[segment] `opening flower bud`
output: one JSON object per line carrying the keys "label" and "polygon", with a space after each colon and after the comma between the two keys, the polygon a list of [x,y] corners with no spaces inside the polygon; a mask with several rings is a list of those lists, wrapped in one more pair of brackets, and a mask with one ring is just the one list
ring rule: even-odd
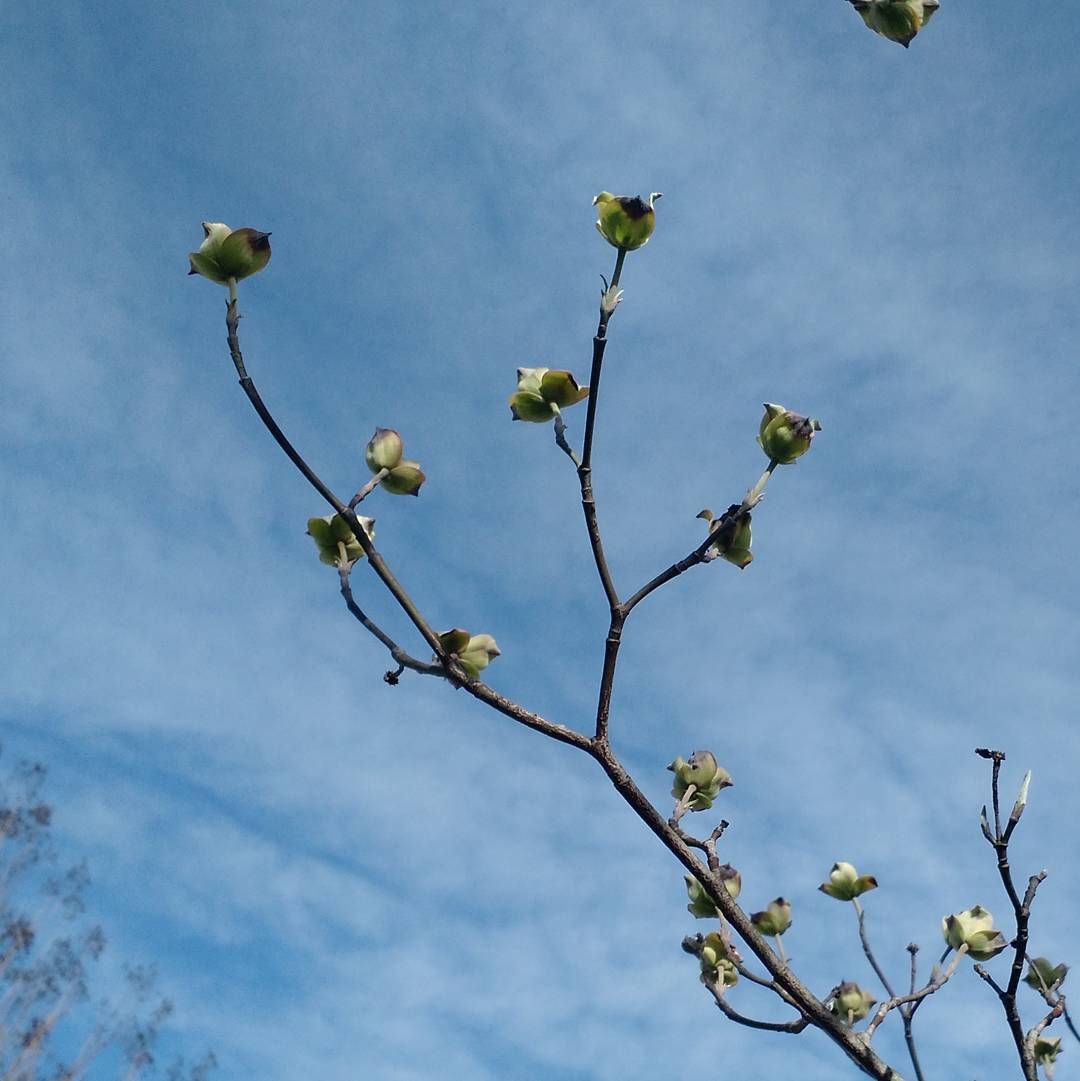
{"label": "opening flower bud", "polygon": [[470,676],[475,677],[490,664],[493,659],[501,654],[493,637],[488,634],[481,634],[470,637],[464,649],[458,652],[458,658],[462,667]]}
{"label": "opening flower bud", "polygon": [[213,281],[225,284],[231,279],[239,281],[263,269],[269,262],[271,255],[269,239],[271,234],[248,228],[233,230],[223,223],[202,222],[205,238],[197,253],[189,253],[189,274],[199,274]]}
{"label": "opening flower bud", "polygon": [[815,433],[822,429],[819,421],[786,410],[784,406],[765,402],[765,413],[759,427],[758,442],[768,457],[780,464],[791,464],[808,450]]}
{"label": "opening flower bud", "polygon": [[715,536],[712,552],[743,570],[754,559],[750,550],[752,545],[751,516],[750,511],[740,511],[740,504],[732,504],[724,514],[718,517],[713,517],[712,512],[706,508],[696,516],[707,521],[710,533]]}
{"label": "opening flower bud", "polygon": [[403,453],[403,442],[399,433],[395,429],[377,428],[375,432],[365,449],[365,462],[373,474],[384,468],[390,470],[397,466],[401,461]]}
{"label": "opening flower bud", "polygon": [[722,988],[735,985],[738,979],[738,973],[734,961],[730,958],[728,949],[719,933],[713,932],[705,937],[699,957],[701,966],[701,982],[716,985]]}
{"label": "opening flower bud", "polygon": [[617,196],[605,190],[594,196],[593,205],[599,209],[595,227],[608,242],[617,248],[629,251],[635,250],[647,243],[653,232],[655,225],[654,203],[661,197],[661,193],[652,193],[647,201],[641,197]]}
{"label": "opening flower bud", "polygon": [[[344,518],[339,514],[310,518],[307,523],[307,533],[311,536],[317,547],[320,561],[328,565],[339,566],[342,561],[342,551],[346,563],[350,564],[362,558],[365,553],[360,543]],[[358,521],[370,541],[374,539],[374,525],[375,519],[358,516]]]}
{"label": "opening flower bud", "polygon": [[830,875],[830,881],[819,886],[820,890],[829,896],[842,901],[851,901],[866,892],[877,887],[877,882],[874,877],[869,875],[859,876],[852,864],[844,862],[838,862],[833,865]]}
{"label": "opening flower bud", "polygon": [[988,961],[1008,947],[1008,942],[1001,932],[993,928],[993,918],[990,912],[981,906],[977,905],[965,911],[945,917],[942,921],[942,929],[946,942],[952,949],[957,950],[962,946],[966,946],[968,955],[975,961]]}
{"label": "opening flower bud", "polygon": [[1068,971],[1068,966],[1062,963],[1055,966],[1046,957],[1037,957],[1029,960],[1029,966],[1028,971],[1024,978],[1026,984],[1042,994],[1063,982]]}
{"label": "opening flower bud", "polygon": [[855,10],[859,13],[867,27],[887,39],[901,44],[906,48],[939,8],[939,0],[851,0]]}
{"label": "opening flower bud", "polygon": [[751,914],[751,921],[762,935],[770,937],[776,937],[782,935],[790,926],[792,922],[790,902],[782,897],[778,897],[767,905],[766,910]]}
{"label": "opening flower bud", "polygon": [[834,988],[830,995],[830,1007],[833,1013],[846,1024],[851,1024],[866,1017],[877,1000],[867,992],[863,990],[855,982],[844,982]]}
{"label": "opening flower bud", "polygon": [[698,751],[693,753],[688,761],[678,756],[667,768],[675,774],[671,795],[680,802],[689,797],[687,804],[690,810],[697,811],[709,809],[721,790],[733,784],[729,773],[717,764],[714,754],[707,751]]}
{"label": "opening flower bud", "polygon": [[426,476],[419,467],[418,462],[405,460],[401,462],[390,470],[389,474],[380,482],[380,486],[393,494],[410,495],[417,496]]}

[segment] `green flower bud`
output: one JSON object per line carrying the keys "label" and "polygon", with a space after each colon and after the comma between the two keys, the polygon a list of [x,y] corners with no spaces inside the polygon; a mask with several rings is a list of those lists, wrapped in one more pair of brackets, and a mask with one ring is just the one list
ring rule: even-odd
{"label": "green flower bud", "polygon": [[647,202],[640,197],[617,196],[603,190],[593,199],[593,205],[598,207],[597,229],[614,247],[630,251],[635,250],[647,243],[653,232],[655,224],[654,204],[662,193],[652,193]]}
{"label": "green flower bud", "polygon": [[979,904],[968,910],[945,917],[942,921],[942,929],[947,944],[953,949],[959,949],[962,945],[966,945],[968,955],[976,961],[987,961],[1001,952],[1008,946],[1008,942],[1002,933],[993,928],[993,919],[991,913]]}
{"label": "green flower bud", "polygon": [[760,425],[757,440],[767,456],[780,464],[790,464],[807,451],[816,432],[821,430],[821,425],[817,420],[794,413],[775,403],[765,403],[765,413]]}
{"label": "green flower bud", "polygon": [[729,895],[733,900],[737,899],[741,892],[741,873],[730,864],[724,864],[717,868],[715,875],[721,878],[725,889]]}
{"label": "green flower bud", "polygon": [[468,675],[475,677],[490,664],[493,659],[501,654],[493,637],[488,634],[481,634],[470,637],[464,649],[458,652],[458,659],[462,667]]}
{"label": "green flower bud", "polygon": [[719,915],[719,911],[707,895],[702,885],[694,876],[685,875],[684,879],[687,889],[689,901],[686,909],[696,918],[716,919]]}
{"label": "green flower bud", "polygon": [[820,890],[829,896],[842,901],[851,901],[866,892],[877,887],[878,883],[874,877],[869,875],[859,876],[852,864],[844,862],[838,862],[833,865],[830,875],[830,881],[819,886]]}
{"label": "green flower bud", "polygon": [[707,507],[696,516],[707,521],[710,533],[716,535],[712,550],[718,556],[744,570],[754,558],[750,550],[752,544],[751,523],[751,515],[749,511],[740,511],[740,504],[732,504],[724,514],[716,518]]}
{"label": "green flower bud", "polygon": [[380,483],[381,487],[394,494],[409,495],[417,496],[426,477],[415,461],[405,460],[396,465]]}
{"label": "green flower bud", "polygon": [[583,400],[588,394],[589,388],[580,386],[569,371],[543,368],[518,368],[518,389],[509,399],[513,419],[545,424],[559,414],[561,407],[567,407]]}
{"label": "green flower bud", "polygon": [[1061,1037],[1048,1038],[1041,1036],[1036,1038],[1034,1049],[1036,1064],[1043,1067],[1054,1064],[1060,1051]]}
{"label": "green flower bud", "polygon": [[767,905],[765,910],[751,915],[751,920],[761,934],[765,936],[774,937],[781,935],[789,928],[792,922],[790,902],[782,897],[778,897]]}
{"label": "green flower bud", "polygon": [[850,0],[868,28],[892,41],[899,43],[906,48],[939,8],[939,0]]}
{"label": "green flower bud", "polygon": [[717,764],[715,757],[710,751],[698,751],[693,753],[688,762],[678,756],[667,768],[675,774],[671,795],[682,802],[692,785],[694,789],[689,802],[690,811],[708,810],[721,790],[733,784],[729,773]]}
{"label": "green flower bud", "polygon": [[377,473],[382,469],[392,469],[400,463],[403,455],[403,442],[400,435],[396,430],[377,427],[365,450],[365,461],[372,474]]}
{"label": "green flower bud", "polygon": [[854,982],[844,982],[833,989],[829,997],[830,1010],[846,1024],[851,1024],[866,1017],[877,1000],[867,992],[863,990]]}
{"label": "green flower bud", "polygon": [[736,985],[738,978],[737,969],[720,934],[713,932],[706,936],[699,956],[701,967],[701,981],[707,984],[716,985],[722,988]]}
{"label": "green flower bud", "polygon": [[189,254],[190,274],[200,274],[215,282],[226,283],[231,279],[241,280],[263,269],[271,259],[270,234],[247,228],[232,230],[226,224],[202,222],[205,238],[198,252]]}
{"label": "green flower bud", "polygon": [[[345,519],[337,514],[308,519],[307,531],[317,546],[320,561],[329,565],[338,566],[341,562],[341,543],[345,548],[345,560],[349,565],[364,557],[364,551]],[[357,516],[361,526],[369,539],[374,540],[374,519]]]}
{"label": "green flower bud", "polygon": [[1068,971],[1068,966],[1062,963],[1055,966],[1047,959],[1043,957],[1029,959],[1029,968],[1024,980],[1029,986],[1041,993],[1063,982]]}

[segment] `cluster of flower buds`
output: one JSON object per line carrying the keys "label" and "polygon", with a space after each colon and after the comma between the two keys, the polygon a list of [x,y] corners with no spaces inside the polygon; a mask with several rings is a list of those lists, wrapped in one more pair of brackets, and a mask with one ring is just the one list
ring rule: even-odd
{"label": "cluster of flower buds", "polygon": [[781,936],[790,926],[792,922],[790,902],[782,897],[778,897],[767,905],[765,910],[751,914],[751,921],[762,935],[773,937]]}
{"label": "cluster of flower buds", "polygon": [[517,391],[508,399],[513,419],[541,423],[550,421],[559,414],[560,410],[582,401],[589,394],[589,386],[581,387],[569,371],[543,368],[518,368],[517,373],[518,384]]}
{"label": "cluster of flower buds", "polygon": [[1040,993],[1047,991],[1063,982],[1068,971],[1068,966],[1062,963],[1055,966],[1046,957],[1037,957],[1029,960],[1029,966],[1028,971],[1024,978],[1025,983]]}
{"label": "cluster of flower buds", "polygon": [[365,461],[372,473],[376,474],[385,469],[389,472],[380,482],[380,486],[391,493],[416,496],[426,478],[417,461],[403,460],[403,442],[399,433],[394,429],[377,428],[365,450]]}
{"label": "cluster of flower buds", "polygon": [[[703,919],[717,918],[720,914],[698,879],[687,874],[684,878],[687,889],[689,902],[686,909],[696,918]],[[725,890],[732,899],[737,899],[741,891],[741,874],[729,864],[723,864],[713,874],[720,879]]]}
{"label": "cluster of flower buds", "polygon": [[494,638],[488,634],[471,635],[468,631],[458,628],[439,634],[440,642],[447,653],[456,656],[461,666],[469,676],[475,677],[490,664],[493,659],[501,654]]}
{"label": "cluster of flower buds", "polygon": [[830,881],[819,886],[820,890],[829,896],[842,901],[851,901],[868,891],[877,888],[878,884],[875,877],[868,875],[859,876],[854,866],[846,862],[835,862],[830,872]]}
{"label": "cluster of flower buds", "polygon": [[850,0],[868,28],[890,40],[907,47],[926,24],[940,6],[939,0]]}
{"label": "cluster of flower buds", "polygon": [[787,410],[784,406],[773,403],[765,403],[765,412],[759,428],[758,442],[769,459],[780,464],[792,464],[809,449],[815,433],[822,429],[819,421]]}
{"label": "cluster of flower buds", "polygon": [[705,937],[699,956],[701,967],[701,981],[706,984],[715,986],[721,989],[735,985],[738,979],[737,968],[720,933],[712,932]]}
{"label": "cluster of flower buds", "polygon": [[967,946],[967,953],[974,961],[988,961],[1008,947],[1008,942],[1001,932],[993,928],[993,918],[990,912],[981,906],[977,905],[969,909],[942,919],[942,928],[945,939],[950,948],[957,950],[962,946]]}
{"label": "cluster of flower buds", "polygon": [[717,763],[715,756],[710,751],[695,751],[687,761],[678,756],[667,768],[675,774],[671,793],[674,798],[684,803],[693,811],[700,811],[709,809],[721,790],[733,784],[729,773]]}
{"label": "cluster of flower buds", "polygon": [[269,262],[271,255],[269,239],[270,233],[261,232],[252,228],[231,229],[223,223],[202,222],[205,238],[198,251],[189,254],[189,275],[199,274],[215,282],[226,284],[230,279],[238,281],[263,269]]}
{"label": "cluster of flower buds", "polygon": [[706,521],[710,534],[714,539],[710,551],[743,570],[754,559],[751,550],[752,539],[751,526],[751,513],[747,510],[741,510],[739,504],[732,504],[722,516],[715,517],[710,509],[706,508],[696,516]]}
{"label": "cluster of flower buds", "polygon": [[866,1017],[877,1000],[867,992],[860,988],[858,984],[848,981],[840,984],[831,991],[828,1001],[831,1011],[845,1023],[849,1025]]}
{"label": "cluster of flower buds", "polygon": [[[310,518],[307,523],[307,532],[315,542],[321,563],[341,567],[344,558],[344,564],[348,566],[364,557],[364,550],[350,526],[340,514],[327,515],[329,516]],[[371,541],[375,538],[374,525],[375,519],[358,516],[358,520],[364,532]]]}
{"label": "cluster of flower buds", "polygon": [[654,231],[655,223],[654,205],[663,193],[651,193],[647,201],[641,197],[617,196],[605,190],[594,196],[593,203],[598,209],[596,228],[607,241],[616,248],[627,251],[635,250],[646,244]]}

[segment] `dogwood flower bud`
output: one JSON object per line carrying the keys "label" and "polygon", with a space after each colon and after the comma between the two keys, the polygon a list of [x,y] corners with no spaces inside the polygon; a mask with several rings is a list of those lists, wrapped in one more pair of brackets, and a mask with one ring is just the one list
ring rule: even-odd
{"label": "dogwood flower bud", "polygon": [[223,223],[202,222],[205,238],[198,251],[189,255],[189,275],[199,274],[213,281],[225,284],[231,279],[238,281],[264,269],[272,256],[269,240],[271,234],[248,228],[233,230]]}
{"label": "dogwood flower bud", "polygon": [[447,653],[456,655],[461,666],[468,675],[475,678],[479,672],[488,666],[494,658],[500,655],[500,651],[493,637],[488,634],[472,635],[460,628],[455,628],[439,635],[440,642]]}
{"label": "dogwood flower bud", "polygon": [[874,877],[869,875],[859,876],[852,864],[844,862],[838,862],[833,865],[830,875],[830,881],[819,886],[820,890],[829,896],[842,901],[851,901],[866,892],[877,887],[878,883]]}
{"label": "dogwood flower bud", "polygon": [[671,793],[674,798],[681,801],[689,795],[688,805],[690,810],[697,811],[709,809],[721,790],[733,784],[729,773],[718,765],[714,755],[707,751],[695,751],[687,762],[680,755],[667,768],[675,774]]}
{"label": "dogwood flower bud", "polygon": [[687,889],[689,902],[686,908],[691,915],[699,919],[705,918],[714,919],[718,917],[719,911],[715,905],[707,895],[703,886],[694,876],[686,875],[684,879]]}
{"label": "dogwood flower bud", "polygon": [[738,975],[736,967],[720,934],[713,932],[705,937],[699,957],[701,966],[701,979],[703,983],[715,985],[721,988],[733,986],[737,983]]}
{"label": "dogwood flower bud", "polygon": [[990,912],[981,906],[977,905],[965,911],[945,917],[942,921],[942,929],[947,944],[953,949],[959,949],[962,945],[966,945],[968,955],[976,961],[987,961],[1001,952],[1008,946],[1008,942],[1001,932],[993,928],[993,918]]}
{"label": "dogwood flower bud", "polygon": [[416,461],[404,460],[390,470],[387,476],[380,482],[380,486],[389,492],[396,494],[417,496],[422,485],[427,478]]}
{"label": "dogwood flower bud", "polygon": [[596,228],[607,241],[617,248],[629,251],[635,250],[647,243],[653,232],[655,225],[654,203],[663,193],[652,193],[647,201],[640,197],[616,196],[605,190],[594,196],[593,205],[599,207]]}
{"label": "dogwood flower bud", "polygon": [[[310,518],[307,523],[307,533],[311,536],[317,547],[320,561],[328,565],[339,566],[342,561],[342,552],[341,545],[344,545],[344,560],[348,565],[364,557],[364,550],[349,525],[341,515],[334,514],[329,516]],[[374,525],[375,519],[358,516],[358,521],[369,539],[374,540]]]}
{"label": "dogwood flower bud", "polygon": [[751,515],[749,511],[740,511],[740,504],[732,504],[724,514],[716,518],[707,507],[696,516],[707,522],[710,533],[715,536],[714,544],[710,552],[744,570],[754,558],[750,550],[752,544]]}
{"label": "dogwood flower bud", "polygon": [[849,1025],[866,1017],[877,1000],[867,992],[863,990],[855,982],[844,982],[833,989],[829,997],[830,1010],[845,1023]]}
{"label": "dogwood flower bud", "polygon": [[786,410],[784,406],[765,402],[765,413],[759,427],[758,443],[769,458],[781,464],[791,464],[808,450],[815,433],[821,430],[820,421]]}
{"label": "dogwood flower bud", "polygon": [[765,910],[751,914],[751,920],[761,934],[770,937],[775,937],[783,934],[790,926],[792,922],[790,902],[782,897],[778,897],[767,905]]}
{"label": "dogwood flower bud", "polygon": [[890,40],[907,47],[939,8],[939,0],[851,0],[855,10],[859,13],[867,27]]}
{"label": "dogwood flower bud", "polygon": [[589,393],[589,387],[581,387],[569,371],[543,368],[518,368],[518,389],[509,399],[513,419],[542,423],[552,420],[564,408],[582,401]]}
{"label": "dogwood flower bud", "polygon": [[402,459],[403,451],[403,442],[401,436],[395,429],[381,428],[376,429],[365,449],[365,462],[373,474],[385,468],[389,470],[397,466]]}

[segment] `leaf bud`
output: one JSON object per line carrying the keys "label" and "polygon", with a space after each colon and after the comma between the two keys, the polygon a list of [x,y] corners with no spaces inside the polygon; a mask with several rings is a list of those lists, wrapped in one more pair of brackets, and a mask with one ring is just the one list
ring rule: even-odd
{"label": "leaf bud", "polygon": [[1061,1036],[1051,1038],[1038,1036],[1034,1045],[1034,1053],[1036,1064],[1045,1068],[1054,1064],[1061,1049]]}
{"label": "leaf bud", "polygon": [[765,413],[759,427],[758,442],[768,457],[780,464],[791,464],[808,450],[815,433],[821,430],[820,421],[786,410],[784,406],[765,402]]}
{"label": "leaf bud", "polygon": [[1030,958],[1028,971],[1024,978],[1025,983],[1040,993],[1047,991],[1063,982],[1068,971],[1068,965],[1061,963],[1055,966],[1045,957]]}
{"label": "leaf bud", "polygon": [[878,884],[875,877],[868,875],[859,876],[852,864],[844,862],[835,862],[830,873],[830,881],[819,886],[820,890],[829,896],[842,901],[851,901],[864,893],[877,887]]}
{"label": "leaf bud", "polygon": [[740,504],[732,504],[724,514],[716,518],[708,508],[696,515],[707,522],[710,533],[715,536],[714,545],[710,548],[711,558],[718,556],[743,570],[754,559],[750,549],[752,544],[751,515],[748,510],[741,510]]}
{"label": "leaf bud", "polygon": [[271,234],[248,228],[233,230],[223,223],[202,222],[205,238],[198,251],[189,254],[189,275],[199,274],[213,281],[224,284],[231,279],[238,281],[263,269],[269,262],[271,255],[269,239]]}
{"label": "leaf bud", "polygon": [[663,193],[651,193],[647,201],[640,197],[617,196],[603,190],[593,198],[593,203],[598,209],[596,228],[607,241],[617,248],[629,251],[635,250],[647,243],[653,232],[655,225],[654,203]]}

